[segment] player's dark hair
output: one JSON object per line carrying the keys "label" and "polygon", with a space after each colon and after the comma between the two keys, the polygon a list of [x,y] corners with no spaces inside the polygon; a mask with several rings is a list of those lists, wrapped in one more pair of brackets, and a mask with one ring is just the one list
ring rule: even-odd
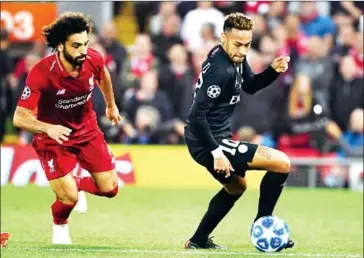
{"label": "player's dark hair", "polygon": [[60,43],[64,43],[68,38],[70,36],[74,34],[79,33],[86,31],[87,33],[91,32],[93,26],[90,18],[81,13],[77,12],[67,12],[62,14],[59,18],[49,25],[44,27],[43,26],[43,31],[42,35],[45,37],[47,46],[55,50]]}
{"label": "player's dark hair", "polygon": [[232,13],[226,16],[225,19],[223,28],[224,32],[230,31],[234,28],[240,30],[248,30],[248,31],[253,29],[254,23],[252,19],[248,16],[244,15],[243,13],[235,12],[236,13]]}

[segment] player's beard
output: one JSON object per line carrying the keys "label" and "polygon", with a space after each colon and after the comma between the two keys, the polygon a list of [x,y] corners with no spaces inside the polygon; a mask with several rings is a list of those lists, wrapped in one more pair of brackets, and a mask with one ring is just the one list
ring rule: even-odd
{"label": "player's beard", "polygon": [[82,60],[83,59],[79,60],[81,59],[79,58],[86,57],[85,55],[81,55],[81,56],[75,58],[70,55],[66,49],[64,49],[63,53],[64,57],[68,63],[69,62],[72,66],[76,67],[81,66],[85,60],[86,59]]}

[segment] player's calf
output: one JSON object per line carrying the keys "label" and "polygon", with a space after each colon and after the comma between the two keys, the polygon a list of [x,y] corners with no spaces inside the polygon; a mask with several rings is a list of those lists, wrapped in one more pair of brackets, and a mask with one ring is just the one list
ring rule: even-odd
{"label": "player's calf", "polygon": [[291,166],[290,161],[287,155],[280,151],[262,146],[258,146],[257,150],[255,154],[252,163],[248,165],[251,168],[258,168],[268,170],[261,182],[260,189],[260,196],[259,200],[258,211],[255,221],[259,219],[260,217],[272,215],[274,209],[283,189],[285,183],[288,177]]}
{"label": "player's calf", "polygon": [[64,195],[60,198],[57,194],[57,198],[54,202],[51,207],[52,211],[53,219],[54,224],[60,225],[62,224],[66,224],[68,223],[68,219],[71,212],[76,205],[78,200],[78,196],[76,191],[75,193],[71,193],[68,195]]}
{"label": "player's calf", "polygon": [[60,194],[56,194],[58,200],[64,204],[69,205],[75,205],[78,201],[78,192],[76,191],[72,191],[74,192],[69,192]]}
{"label": "player's calf", "polygon": [[68,223],[68,219],[73,209],[78,201],[78,191],[76,183],[74,179],[70,173],[62,177],[48,181],[57,198],[51,207],[53,219],[53,231],[52,244],[72,244],[69,234]]}
{"label": "player's calf", "polygon": [[70,214],[76,205],[78,201],[78,193],[76,192],[72,192],[65,194],[61,195],[57,195],[57,199],[54,202],[51,207],[53,219],[53,223],[56,225],[60,225],[67,224]]}
{"label": "player's calf", "polygon": [[[94,172],[93,177],[75,177],[79,191],[84,191],[94,195],[106,197],[111,198],[116,196],[118,192],[118,186],[117,179],[108,180],[103,174],[101,177],[97,174],[102,174],[100,173],[95,173]],[[94,176],[96,180],[93,178]],[[95,181],[98,180],[97,182]]]}
{"label": "player's calf", "polygon": [[[52,243],[55,244],[71,244],[72,242],[69,233],[68,223],[68,219],[77,202],[77,200],[75,203],[71,204],[66,204],[61,201],[57,199],[54,202],[51,207],[53,218],[53,230]],[[74,201],[77,199],[72,199],[69,197],[64,197],[66,198],[62,200],[68,200],[69,202]]]}
{"label": "player's calf", "polygon": [[[210,202],[207,210],[195,233],[194,234],[185,245],[185,248],[190,249],[206,248],[211,249],[220,249],[220,246],[213,243],[213,242],[209,236],[219,223],[228,213],[234,205],[237,200],[242,196],[242,192],[241,185],[239,185],[239,177],[233,174],[230,183],[224,184],[224,188],[223,188],[212,198]],[[226,189],[228,188],[234,194],[230,194]],[[242,177],[241,180],[245,181]]]}

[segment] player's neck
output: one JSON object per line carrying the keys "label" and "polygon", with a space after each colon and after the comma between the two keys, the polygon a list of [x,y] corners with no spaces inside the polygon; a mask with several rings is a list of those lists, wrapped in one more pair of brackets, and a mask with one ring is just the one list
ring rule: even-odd
{"label": "player's neck", "polygon": [[66,60],[63,53],[61,52],[59,52],[57,53],[63,66],[66,70],[68,73],[72,73],[79,72],[80,66],[74,66]]}

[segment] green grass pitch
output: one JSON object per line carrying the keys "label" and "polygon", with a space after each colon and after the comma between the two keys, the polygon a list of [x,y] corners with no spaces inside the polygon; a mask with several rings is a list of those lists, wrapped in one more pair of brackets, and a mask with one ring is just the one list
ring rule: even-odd
{"label": "green grass pitch", "polygon": [[[251,223],[256,213],[259,194],[258,190],[248,190],[214,232],[216,243],[228,246],[228,250],[220,251],[191,251],[183,249],[184,243],[192,234],[205,211],[210,199],[218,189],[193,190],[187,189],[160,189],[132,187],[121,188],[116,198],[108,199],[88,195],[88,211],[84,214],[72,213],[69,224],[73,246],[54,246],[50,245],[52,224],[50,206],[54,198],[50,189],[31,186],[20,188],[6,186],[1,188],[1,231],[9,231],[11,235],[8,246],[1,249],[1,258],[28,257],[40,258],[45,257],[159,257],[271,257],[271,255],[258,252],[251,244],[249,234]],[[275,215],[285,220],[290,227],[292,239],[297,243],[293,250],[285,250],[272,256],[274,257],[363,257],[363,197],[362,193],[339,190],[318,190],[287,188],[283,193],[275,211]]]}

